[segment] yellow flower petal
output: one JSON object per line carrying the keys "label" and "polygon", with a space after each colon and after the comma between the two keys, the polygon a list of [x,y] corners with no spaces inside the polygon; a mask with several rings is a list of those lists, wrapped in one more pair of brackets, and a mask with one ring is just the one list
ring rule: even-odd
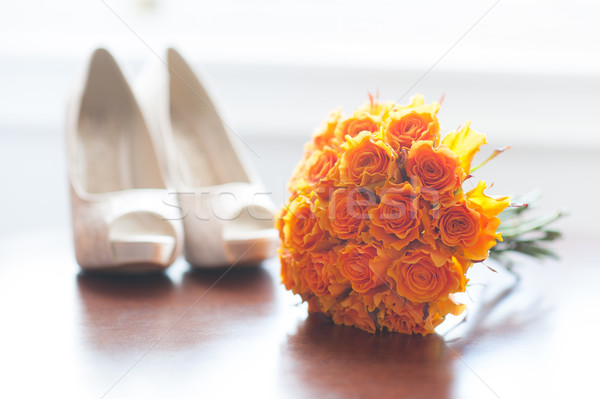
{"label": "yellow flower petal", "polygon": [[473,203],[478,205],[482,208],[484,216],[491,217],[496,216],[506,208],[510,205],[510,197],[502,197],[497,199],[487,196],[484,192],[486,185],[485,181],[479,181],[478,185],[473,189],[467,193],[467,198]]}
{"label": "yellow flower petal", "polygon": [[464,248],[464,256],[473,260],[483,260],[487,258],[489,250],[496,244],[496,240],[502,241],[501,234],[496,231],[500,223],[500,219],[496,217],[502,210],[509,206],[510,202],[509,196],[496,199],[486,196],[483,191],[486,187],[486,182],[480,181],[477,186],[466,194],[469,205],[482,215],[480,220],[482,229],[478,237],[477,243],[473,247]]}
{"label": "yellow flower petal", "polygon": [[414,108],[422,105],[425,104],[424,96],[420,94],[416,94],[412,96],[410,100],[411,104],[406,107]]}
{"label": "yellow flower petal", "polygon": [[467,174],[471,169],[471,163],[474,156],[479,150],[480,146],[487,143],[485,135],[479,133],[470,128],[471,121],[466,122],[458,132],[452,132],[445,136],[441,143],[449,147],[455,154],[459,156],[463,169]]}

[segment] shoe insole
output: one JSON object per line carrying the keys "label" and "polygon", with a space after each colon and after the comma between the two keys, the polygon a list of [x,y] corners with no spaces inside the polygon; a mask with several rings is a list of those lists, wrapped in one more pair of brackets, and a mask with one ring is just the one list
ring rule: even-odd
{"label": "shoe insole", "polygon": [[140,111],[124,77],[112,58],[104,57],[96,60],[91,67],[81,103],[78,125],[75,166],[85,190],[91,193],[103,193],[138,188],[164,188],[165,184],[160,174],[158,163],[152,142]]}
{"label": "shoe insole", "polygon": [[175,145],[177,168],[183,183],[190,187],[200,187],[224,184],[234,182],[249,182],[249,178],[231,142],[227,131],[208,95],[187,65],[174,65],[179,72],[170,77],[170,115]]}

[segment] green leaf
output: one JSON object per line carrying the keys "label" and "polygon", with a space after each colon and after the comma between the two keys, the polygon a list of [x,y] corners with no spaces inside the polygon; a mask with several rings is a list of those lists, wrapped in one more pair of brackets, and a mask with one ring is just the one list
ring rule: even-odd
{"label": "green leaf", "polygon": [[515,206],[505,209],[499,216],[501,223],[498,229],[502,234],[503,240],[490,250],[490,258],[495,260],[509,272],[518,276],[514,269],[514,262],[509,254],[520,253],[538,259],[558,259],[557,254],[542,244],[552,242],[563,236],[559,230],[547,228],[549,224],[566,215],[565,211],[557,211],[549,212],[533,217],[529,216],[542,195],[540,190],[534,190],[524,195],[513,197],[513,204],[517,203],[523,206]]}
{"label": "green leaf", "polygon": [[497,231],[502,233],[503,237],[512,237],[527,233],[528,232],[539,229],[565,215],[565,213],[561,211],[555,211],[524,221],[511,220],[507,223],[502,222]]}

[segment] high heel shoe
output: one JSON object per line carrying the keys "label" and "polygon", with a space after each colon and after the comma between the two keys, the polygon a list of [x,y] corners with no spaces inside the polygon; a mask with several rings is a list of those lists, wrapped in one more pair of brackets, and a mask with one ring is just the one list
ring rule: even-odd
{"label": "high heel shoe", "polygon": [[255,172],[239,147],[239,142],[231,134],[201,81],[181,55],[173,49],[168,49],[164,62],[153,59],[136,81],[135,89],[157,143],[162,150],[162,160],[166,166],[167,179],[178,191],[178,200],[182,208],[185,237],[184,253],[188,262],[196,267],[215,267],[234,264],[245,265],[257,263],[275,254],[277,235],[274,225],[274,205]]}
{"label": "high heel shoe", "polygon": [[166,205],[170,202],[151,138],[141,112],[131,90],[114,58],[105,49],[98,49],[93,54],[83,81],[69,104],[67,127],[67,149],[75,254],[78,262],[84,270],[138,273],[162,270],[171,265],[181,252],[182,238],[181,215],[176,205]]}

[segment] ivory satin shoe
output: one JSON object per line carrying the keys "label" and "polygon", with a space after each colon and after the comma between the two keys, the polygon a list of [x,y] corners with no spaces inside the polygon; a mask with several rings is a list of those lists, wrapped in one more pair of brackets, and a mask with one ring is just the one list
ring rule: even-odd
{"label": "ivory satin shoe", "polygon": [[154,146],[143,116],[130,88],[114,58],[105,49],[99,49],[94,52],[83,80],[69,105],[67,125],[67,150],[75,253],[78,262],[84,270],[138,273],[162,270],[171,265],[182,250],[182,234],[181,215],[177,206],[169,205],[169,192],[161,173]]}
{"label": "ivory satin shoe", "polygon": [[278,237],[274,225],[274,207],[269,194],[265,192],[259,178],[241,150],[239,139],[233,136],[217,109],[204,85],[181,55],[173,49],[168,49],[163,62],[157,59],[150,62],[137,80],[135,87],[153,135],[162,150],[160,157],[165,166],[166,178],[177,190],[182,213],[185,236],[184,254],[188,262],[195,267],[216,267],[235,264],[240,265],[254,264],[274,255]]}

